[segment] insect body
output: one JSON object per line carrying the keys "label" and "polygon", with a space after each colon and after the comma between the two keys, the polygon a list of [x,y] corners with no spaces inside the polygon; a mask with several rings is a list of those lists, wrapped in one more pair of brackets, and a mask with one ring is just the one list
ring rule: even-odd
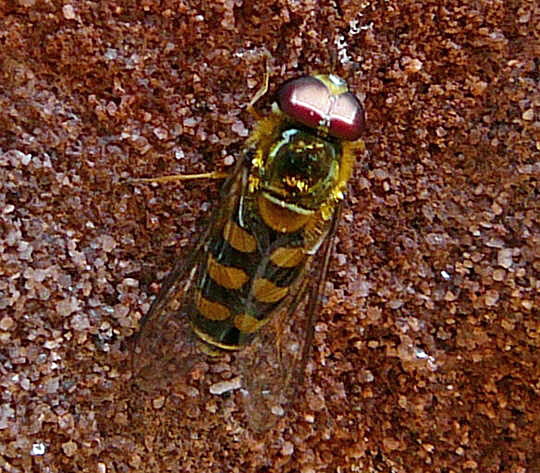
{"label": "insect body", "polygon": [[[346,83],[334,75],[306,76],[287,82],[279,90],[271,113],[258,121],[246,143],[236,169],[224,185],[221,204],[215,211],[209,228],[192,253],[191,262],[177,265],[146,317],[141,331],[138,358],[145,364],[144,358],[153,356],[169,365],[168,372],[173,372],[187,362],[180,353],[187,345],[180,339],[191,336],[206,353],[237,352],[241,371],[249,398],[247,412],[261,418],[250,423],[258,428],[264,428],[265,407],[271,410],[303,370],[313,333],[313,327],[332,249],[332,239],[339,217],[347,182],[351,175],[356,155],[365,146],[359,138],[364,126],[364,114],[361,104],[348,90]],[[155,375],[158,370],[152,365],[150,371]]]}

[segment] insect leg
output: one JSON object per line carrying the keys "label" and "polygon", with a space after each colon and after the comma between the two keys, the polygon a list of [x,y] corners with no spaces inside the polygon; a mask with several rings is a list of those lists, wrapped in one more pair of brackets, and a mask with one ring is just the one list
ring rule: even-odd
{"label": "insect leg", "polygon": [[209,172],[197,174],[183,174],[171,175],[153,178],[134,178],[124,181],[129,184],[150,183],[157,183],[161,184],[166,183],[179,181],[199,179],[226,179],[229,175],[228,173],[213,171],[214,172]]}
{"label": "insect leg", "polygon": [[247,107],[247,111],[257,120],[261,120],[262,118],[260,114],[255,110],[254,106],[268,91],[269,86],[270,68],[270,63],[271,55],[265,48],[264,52],[265,60],[265,67],[264,80],[263,84],[255,94],[250,102]]}

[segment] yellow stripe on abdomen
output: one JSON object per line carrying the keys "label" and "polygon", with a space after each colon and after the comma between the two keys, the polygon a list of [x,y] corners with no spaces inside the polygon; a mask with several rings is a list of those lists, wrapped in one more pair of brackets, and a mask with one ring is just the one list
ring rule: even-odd
{"label": "yellow stripe on abdomen", "polygon": [[216,283],[225,288],[230,289],[239,289],[248,281],[249,277],[243,270],[229,266],[222,265],[218,262],[210,255],[208,261],[207,269],[210,276]]}
{"label": "yellow stripe on abdomen", "polygon": [[262,278],[258,278],[253,282],[252,289],[253,294],[256,300],[260,302],[267,303],[273,303],[277,302],[285,297],[288,293],[288,287],[281,287],[277,286],[271,281],[267,279]]}
{"label": "yellow stripe on abdomen", "polygon": [[238,225],[233,221],[229,220],[223,230],[223,237],[233,248],[242,253],[253,253],[257,247],[256,239],[249,233]]}
{"label": "yellow stripe on abdomen", "polygon": [[206,318],[212,320],[216,321],[220,321],[228,319],[231,315],[230,310],[225,306],[219,303],[208,300],[199,293],[197,293],[195,299],[195,303],[196,307],[201,315]]}
{"label": "yellow stripe on abdomen", "polygon": [[259,194],[257,202],[260,214],[265,224],[274,230],[280,233],[292,233],[297,231],[307,224],[307,223],[313,215],[301,214],[293,211],[269,201],[265,196]]}
{"label": "yellow stripe on abdomen", "polygon": [[234,324],[236,328],[242,332],[247,333],[252,333],[258,330],[269,321],[269,318],[259,320],[252,316],[247,314],[237,314],[234,319]]}
{"label": "yellow stripe on abdomen", "polygon": [[302,248],[297,247],[293,248],[279,247],[270,255],[270,259],[272,263],[281,268],[292,268],[297,266],[302,263],[305,258],[305,254]]}

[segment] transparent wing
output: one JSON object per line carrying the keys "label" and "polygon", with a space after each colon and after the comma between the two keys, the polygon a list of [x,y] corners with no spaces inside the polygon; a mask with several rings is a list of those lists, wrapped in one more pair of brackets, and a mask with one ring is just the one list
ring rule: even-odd
{"label": "transparent wing", "polygon": [[201,251],[199,245],[189,258],[181,259],[168,277],[159,295],[142,321],[141,329],[135,339],[135,347],[132,360],[133,371],[136,375],[138,384],[146,390],[158,388],[171,381],[171,377],[175,377],[188,371],[192,363],[191,356],[194,352],[188,321],[184,309],[184,302],[190,292],[191,285],[198,268],[197,259]]}
{"label": "transparent wing", "polygon": [[132,359],[132,365],[138,384],[145,390],[157,389],[173,382],[186,373],[201,357],[189,324],[187,310],[189,310],[193,295],[193,285],[202,269],[202,259],[208,239],[217,232],[221,232],[230,212],[234,209],[242,190],[242,161],[224,185],[222,192],[222,203],[216,207],[208,227],[195,246],[185,252],[185,257],[179,259],[171,273],[167,277],[159,294],[148,312],[141,321],[141,329],[136,336]]}
{"label": "transparent wing", "polygon": [[305,367],[313,340],[315,322],[321,307],[323,291],[330,259],[334,246],[334,236],[340,217],[342,204],[338,203],[329,231],[323,243],[317,252],[306,265],[305,273],[283,305],[281,310],[261,332],[253,343],[238,354],[239,367],[243,380],[243,395],[244,408],[249,425],[255,430],[263,431],[272,427],[285,412],[286,406],[294,396],[296,388],[302,382]]}

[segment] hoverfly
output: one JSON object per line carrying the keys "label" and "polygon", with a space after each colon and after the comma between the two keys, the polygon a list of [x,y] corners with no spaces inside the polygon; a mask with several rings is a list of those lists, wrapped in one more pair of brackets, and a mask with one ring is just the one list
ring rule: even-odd
{"label": "hoverfly", "polygon": [[365,148],[360,136],[364,127],[364,112],[361,103],[349,90],[346,82],[334,75],[313,75],[290,80],[279,89],[270,115],[258,119],[240,154],[236,167],[224,184],[220,203],[214,211],[209,226],[187,258],[177,263],[143,321],[137,344],[135,366],[139,377],[146,380],[172,379],[186,372],[200,356],[232,355],[241,375],[246,396],[244,404],[249,423],[256,430],[267,429],[281,413],[304,369],[313,337],[313,333],[343,200],[356,157]]}

